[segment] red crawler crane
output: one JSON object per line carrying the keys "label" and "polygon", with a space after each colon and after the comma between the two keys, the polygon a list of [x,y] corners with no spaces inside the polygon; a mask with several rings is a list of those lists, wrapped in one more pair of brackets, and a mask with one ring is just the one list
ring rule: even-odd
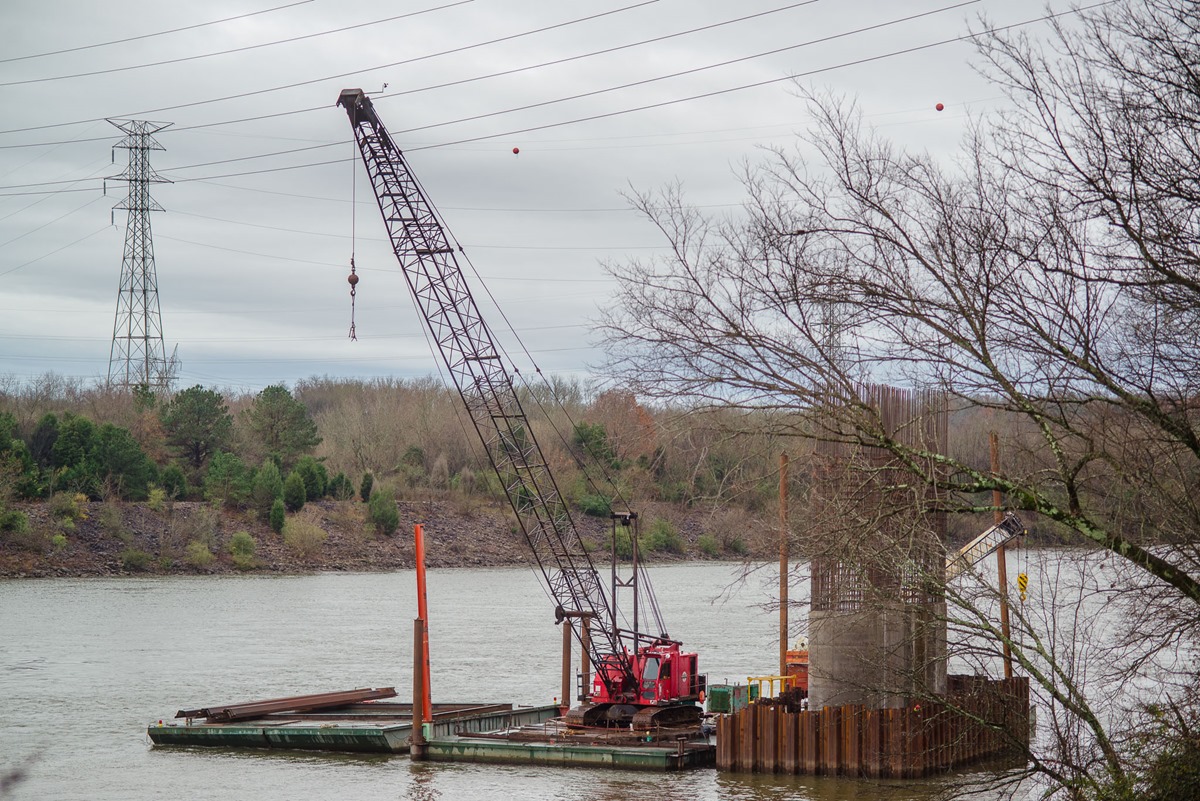
{"label": "red crawler crane", "polygon": [[[527,418],[505,363],[468,287],[443,223],[362,89],[342,90],[337,103],[346,110],[393,248],[415,301],[509,500],[542,577],[556,603],[557,620],[580,618],[576,635],[597,668],[591,687],[580,687],[580,706],[570,711],[567,722],[575,725],[632,724],[637,728],[698,721],[706,681],[698,672],[697,654],[682,652],[680,643],[667,636],[649,584],[636,558],[636,513],[613,514],[614,541],[618,526],[629,526],[635,554],[631,571],[622,578],[614,555],[610,590],[606,589],[582,541]],[[618,625],[617,590],[632,591],[633,609],[631,626]],[[639,602],[645,599],[654,618],[655,633],[640,631]]]}

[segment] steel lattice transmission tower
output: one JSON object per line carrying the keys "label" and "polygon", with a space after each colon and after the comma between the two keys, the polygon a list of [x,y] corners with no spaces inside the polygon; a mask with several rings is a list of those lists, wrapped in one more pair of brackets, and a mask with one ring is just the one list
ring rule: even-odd
{"label": "steel lattice transmission tower", "polygon": [[127,135],[113,147],[129,150],[128,166],[123,172],[108,179],[128,182],[128,196],[112,208],[128,210],[121,280],[115,316],[108,377],[109,386],[127,388],[142,385],[152,389],[165,389],[170,384],[175,360],[166,358],[162,332],[150,216],[150,211],[164,211],[150,196],[150,183],[171,183],[156,173],[150,166],[150,151],[165,149],[153,136],[173,124],[133,120],[125,121],[108,120]]}

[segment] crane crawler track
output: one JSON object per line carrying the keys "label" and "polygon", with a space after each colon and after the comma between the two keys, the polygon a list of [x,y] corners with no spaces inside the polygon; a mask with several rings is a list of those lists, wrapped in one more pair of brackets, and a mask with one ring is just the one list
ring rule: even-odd
{"label": "crane crawler track", "polygon": [[660,728],[681,728],[699,725],[702,711],[698,705],[688,703],[653,706],[638,706],[630,704],[604,703],[605,704],[584,705],[570,709],[566,716],[567,726],[573,728],[631,728],[635,731],[649,731]]}

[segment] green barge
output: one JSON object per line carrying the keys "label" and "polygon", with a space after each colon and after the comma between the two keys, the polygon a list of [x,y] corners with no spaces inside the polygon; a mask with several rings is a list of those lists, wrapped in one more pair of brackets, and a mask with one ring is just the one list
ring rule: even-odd
{"label": "green barge", "polygon": [[[365,700],[396,695],[390,687],[383,690],[359,690],[210,707],[179,711],[174,720],[160,719],[150,724],[146,732],[155,746],[183,746],[288,749],[370,753],[409,753],[413,724],[413,704]],[[557,716],[561,710],[557,706],[519,707],[509,704],[465,703],[432,704],[432,723],[425,725],[430,738],[493,731],[513,726],[536,725]]]}

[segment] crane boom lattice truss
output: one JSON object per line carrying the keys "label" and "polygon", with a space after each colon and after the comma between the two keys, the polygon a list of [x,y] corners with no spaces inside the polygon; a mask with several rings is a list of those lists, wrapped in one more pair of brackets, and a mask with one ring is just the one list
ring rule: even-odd
{"label": "crane boom lattice truss", "polygon": [[583,614],[589,628],[588,646],[594,664],[614,664],[613,657],[625,651],[614,617],[614,610],[535,437],[503,359],[471,293],[444,226],[367,97],[360,89],[342,91],[338,104],[345,107],[396,256],[407,283],[493,467],[499,477],[540,572],[560,611]]}
{"label": "crane boom lattice truss", "polygon": [[150,212],[164,209],[150,197],[150,183],[170,183],[151,168],[149,157],[151,150],[165,150],[152,136],[172,124],[132,120],[110,122],[127,135],[113,147],[129,150],[129,164],[123,172],[107,179],[128,182],[128,196],[112,208],[128,210],[121,280],[115,316],[108,377],[109,386],[127,388],[140,385],[156,389],[165,388],[171,377],[163,340],[150,216]]}

